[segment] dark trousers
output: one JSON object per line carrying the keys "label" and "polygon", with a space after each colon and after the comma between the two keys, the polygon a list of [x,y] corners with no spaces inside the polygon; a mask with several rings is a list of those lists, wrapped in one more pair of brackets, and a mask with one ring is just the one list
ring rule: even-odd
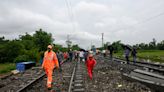
{"label": "dark trousers", "polygon": [[73,57],[74,56],[70,56],[69,59],[70,63],[72,61]]}
{"label": "dark trousers", "polygon": [[110,54],[110,60],[114,59],[113,58],[113,54]]}
{"label": "dark trousers", "polygon": [[127,63],[128,65],[129,63],[129,56],[125,56]]}
{"label": "dark trousers", "polygon": [[136,56],[133,56],[133,61],[135,65],[136,62]]}

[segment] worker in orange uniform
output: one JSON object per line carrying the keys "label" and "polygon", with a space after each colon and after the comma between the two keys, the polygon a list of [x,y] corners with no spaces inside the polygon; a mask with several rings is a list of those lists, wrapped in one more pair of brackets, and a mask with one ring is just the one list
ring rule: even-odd
{"label": "worker in orange uniform", "polygon": [[58,60],[56,54],[52,49],[52,45],[48,45],[47,50],[44,54],[44,57],[42,67],[45,71],[47,76],[47,88],[50,89],[52,88],[52,75],[54,68],[59,68]]}
{"label": "worker in orange uniform", "polygon": [[87,70],[88,70],[88,74],[91,80],[92,80],[92,78],[93,72],[92,72],[94,67],[96,64],[96,60],[94,59],[92,54],[90,54],[89,53],[88,58],[86,62]]}

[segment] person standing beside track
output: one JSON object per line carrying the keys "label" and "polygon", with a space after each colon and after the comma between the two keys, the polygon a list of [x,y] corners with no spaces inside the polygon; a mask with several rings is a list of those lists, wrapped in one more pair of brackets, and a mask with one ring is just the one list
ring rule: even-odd
{"label": "person standing beside track", "polygon": [[79,55],[79,51],[75,51],[74,56],[75,61],[78,61]]}
{"label": "person standing beside track", "polygon": [[89,78],[92,80],[93,76],[93,69],[96,64],[96,61],[91,53],[90,55],[89,53],[88,58],[86,62],[87,69]]}
{"label": "person standing beside track", "polygon": [[131,54],[133,58],[133,63],[135,64],[136,63],[136,59],[137,55],[136,56],[137,52],[135,47],[133,47]]}
{"label": "person standing beside track", "polygon": [[110,53],[109,52],[110,56],[111,62],[113,59],[113,53],[114,49],[112,45],[110,45],[109,44],[108,49]]}
{"label": "person standing beside track", "polygon": [[84,57],[86,63],[88,56],[89,52],[87,51],[84,52]]}
{"label": "person standing beside track", "polygon": [[63,55],[61,51],[58,51],[56,55],[57,55],[57,57],[59,65],[59,70],[61,73],[62,69],[61,65],[63,62]]}
{"label": "person standing beside track", "polygon": [[68,60],[68,53],[66,52],[63,53],[64,59],[64,61],[67,62]]}
{"label": "person standing beside track", "polygon": [[47,76],[47,88],[50,89],[52,88],[52,75],[54,68],[59,68],[58,60],[56,54],[52,49],[52,45],[48,45],[47,50],[44,54],[44,57],[42,67],[45,71]]}
{"label": "person standing beside track", "polygon": [[80,62],[82,62],[84,58],[84,52],[82,51],[81,50],[79,54],[80,60]]}
{"label": "person standing beside track", "polygon": [[69,61],[72,62],[73,58],[73,52],[71,48],[69,51]]}
{"label": "person standing beside track", "polygon": [[125,46],[125,51],[124,52],[127,63],[128,65],[129,63],[129,56],[131,49],[127,46]]}

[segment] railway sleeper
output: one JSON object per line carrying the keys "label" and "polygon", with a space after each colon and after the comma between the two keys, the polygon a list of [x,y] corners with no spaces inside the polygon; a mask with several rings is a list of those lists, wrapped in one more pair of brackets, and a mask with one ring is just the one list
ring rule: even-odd
{"label": "railway sleeper", "polygon": [[73,92],[85,92],[85,89],[83,88],[79,88],[81,89],[74,89]]}
{"label": "railway sleeper", "polygon": [[153,88],[152,91],[159,92],[163,92],[164,88],[164,76],[163,76],[149,72],[143,70],[135,69],[135,70],[130,73],[131,74],[123,73],[123,77],[127,79],[128,80],[140,82],[146,85],[151,88]]}
{"label": "railway sleeper", "polygon": [[83,80],[75,80],[74,83],[75,84],[79,83],[83,83]]}
{"label": "railway sleeper", "polygon": [[72,87],[72,91],[74,91],[76,89],[82,89],[83,88],[84,90],[84,84],[82,83],[73,83]]}

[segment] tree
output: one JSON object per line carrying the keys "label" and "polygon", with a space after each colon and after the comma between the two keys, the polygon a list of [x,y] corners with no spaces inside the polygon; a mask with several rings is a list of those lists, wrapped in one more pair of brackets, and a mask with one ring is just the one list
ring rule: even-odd
{"label": "tree", "polygon": [[52,34],[50,33],[48,33],[44,31],[43,32],[41,28],[39,31],[35,31],[37,32],[33,35],[34,39],[34,42],[39,49],[39,51],[45,51],[46,50],[48,45],[51,44],[52,44],[53,40],[52,38]]}
{"label": "tree", "polygon": [[157,48],[160,50],[164,50],[164,40],[161,41],[161,42],[157,44]]}
{"label": "tree", "polygon": [[19,35],[19,39],[22,40],[33,40],[33,37],[29,34],[26,32],[25,35]]}
{"label": "tree", "polygon": [[14,40],[12,41],[11,41],[3,45],[2,49],[0,50],[1,60],[0,62],[2,63],[7,62],[13,62],[16,57],[21,54],[22,54],[23,46],[19,41]]}
{"label": "tree", "polygon": [[149,49],[156,49],[156,39],[154,38],[151,40],[153,41],[149,43]]}
{"label": "tree", "polygon": [[60,51],[62,51],[63,46],[58,44],[54,44],[54,48],[53,49],[55,52]]}
{"label": "tree", "polygon": [[34,37],[30,35],[27,33],[24,35],[19,35],[19,38],[21,42],[24,46],[25,51],[26,50],[29,50],[35,48],[36,48],[36,46],[34,42]]}
{"label": "tree", "polygon": [[114,52],[117,52],[123,49],[122,46],[121,40],[118,41],[114,42],[113,41],[112,45],[114,49]]}
{"label": "tree", "polygon": [[9,41],[10,40],[5,40],[5,39],[4,35],[3,37],[0,37],[0,44],[3,44]]}
{"label": "tree", "polygon": [[72,50],[80,50],[80,46],[79,48],[78,44],[76,44],[72,46]]}

